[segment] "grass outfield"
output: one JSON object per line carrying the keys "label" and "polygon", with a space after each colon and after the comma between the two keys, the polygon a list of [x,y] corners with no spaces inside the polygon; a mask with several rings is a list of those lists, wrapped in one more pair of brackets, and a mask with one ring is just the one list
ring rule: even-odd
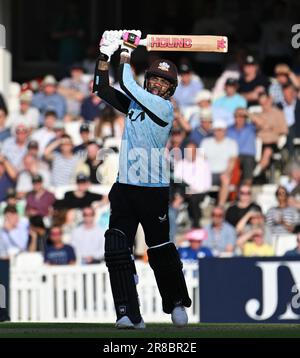
{"label": "grass outfield", "polygon": [[72,323],[0,323],[0,338],[150,338],[246,338],[300,338],[300,324],[191,324],[187,327],[183,328],[177,328],[169,324],[148,324],[146,330],[116,330],[112,324],[94,324]]}

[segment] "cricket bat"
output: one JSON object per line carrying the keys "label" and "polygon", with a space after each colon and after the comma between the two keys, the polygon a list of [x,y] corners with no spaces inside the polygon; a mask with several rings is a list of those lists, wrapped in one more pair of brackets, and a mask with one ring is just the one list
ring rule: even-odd
{"label": "cricket bat", "polygon": [[176,51],[199,52],[219,52],[224,53],[228,51],[228,38],[225,36],[197,35],[157,35],[149,34],[145,39],[141,39],[139,44],[147,47],[147,51]]}

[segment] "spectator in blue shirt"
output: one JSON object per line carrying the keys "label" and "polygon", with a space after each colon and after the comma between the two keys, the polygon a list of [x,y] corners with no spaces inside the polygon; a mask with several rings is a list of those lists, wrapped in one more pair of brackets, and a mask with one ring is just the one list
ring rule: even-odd
{"label": "spectator in blue shirt", "polygon": [[14,188],[16,183],[15,182],[18,174],[16,170],[4,156],[0,154],[0,202],[4,201],[6,198],[6,194],[8,189],[10,188]]}
{"label": "spectator in blue shirt", "polygon": [[225,96],[217,99],[213,104],[213,108],[214,110],[218,109],[222,109],[227,112],[226,122],[228,126],[232,125],[234,121],[234,113],[237,108],[247,108],[247,102],[244,97],[237,93],[238,85],[238,80],[233,78],[228,78],[225,83]]}
{"label": "spectator in blue shirt", "polygon": [[196,104],[195,101],[195,97],[198,92],[203,89],[203,84],[200,78],[194,74],[190,65],[186,63],[180,64],[179,70],[180,80],[174,95],[173,97],[178,105],[183,114],[185,109]]}
{"label": "spectator in blue shirt", "polygon": [[199,147],[203,139],[212,136],[212,113],[210,109],[206,108],[201,111],[200,122],[200,123],[197,127],[192,130],[189,136],[189,141],[193,142],[194,143]]}
{"label": "spectator in blue shirt", "polygon": [[300,225],[297,225],[294,231],[297,235],[297,246],[293,249],[286,252],[284,256],[291,257],[300,257]]}
{"label": "spectator in blue shirt", "polygon": [[212,216],[212,222],[205,228],[208,234],[208,238],[205,245],[212,250],[213,256],[232,256],[233,254],[237,239],[235,230],[233,226],[228,223],[224,220],[225,216],[224,207],[222,206],[218,206],[213,209]]}
{"label": "spectator in blue shirt", "polygon": [[10,129],[6,127],[7,113],[5,109],[0,107],[0,143],[2,142],[9,137],[10,137]]}
{"label": "spectator in blue shirt", "polygon": [[251,123],[246,123],[247,115],[247,111],[243,108],[237,108],[234,114],[235,124],[230,127],[227,132],[228,137],[235,140],[238,144],[240,165],[242,173],[242,181],[247,184],[251,185],[253,177],[253,171],[255,167],[256,141],[256,130],[255,126]]}
{"label": "spectator in blue shirt", "polygon": [[198,260],[199,258],[208,257],[213,257],[212,253],[210,249],[202,246],[203,245],[203,241],[207,239],[207,232],[203,229],[193,229],[186,234],[185,239],[189,241],[189,246],[187,247],[180,247],[178,250],[181,259],[184,260]]}
{"label": "spectator in blue shirt", "polygon": [[72,246],[64,244],[62,238],[62,231],[61,227],[57,226],[53,226],[50,231],[50,240],[52,244],[51,246],[47,246],[45,252],[45,256],[44,260],[46,264],[55,265],[72,265],[76,263],[76,258],[74,250]]}
{"label": "spectator in blue shirt", "polygon": [[55,78],[51,75],[46,75],[42,83],[42,90],[35,94],[32,101],[32,106],[38,108],[41,114],[39,120],[42,125],[44,121],[44,114],[49,111],[54,111],[59,119],[63,119],[66,113],[66,101],[64,97],[57,93],[57,82]]}

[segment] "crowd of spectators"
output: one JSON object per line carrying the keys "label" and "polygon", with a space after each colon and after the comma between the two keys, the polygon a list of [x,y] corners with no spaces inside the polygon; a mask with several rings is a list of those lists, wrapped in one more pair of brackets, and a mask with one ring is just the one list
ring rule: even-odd
{"label": "crowd of spectators", "polygon": [[[179,69],[179,85],[172,100],[174,104],[174,122],[168,145],[168,150],[179,149],[180,155],[169,156],[172,170],[170,205],[170,237],[182,246],[179,251],[183,259],[194,259],[201,257],[242,255],[247,256],[274,256],[274,236],[284,234],[298,234],[300,221],[300,170],[298,141],[300,134],[300,79],[287,64],[276,64],[272,78],[264,75],[256,58],[249,54],[244,59],[242,66],[235,66],[235,71],[225,69],[210,89],[206,88],[205,81],[198,76],[188,61],[181,62]],[[109,202],[106,194],[100,194],[99,187],[112,186],[117,174],[118,154],[125,118],[92,92],[92,77],[86,75],[82,66],[77,63],[70,68],[70,76],[59,81],[50,74],[46,75],[38,87],[31,87],[29,83],[20,87],[18,106],[12,107],[0,96],[0,258],[7,258],[25,251],[43,253],[46,264],[88,264],[102,262],[104,253],[104,236],[109,214]],[[280,153],[281,175],[288,177],[275,193],[278,204],[265,212],[256,202],[256,194],[265,183],[281,184],[270,176],[270,168],[274,163],[274,154]],[[182,229],[180,219],[185,211],[188,218],[186,226]],[[299,255],[299,245],[288,254]],[[111,149],[108,154],[101,155],[107,148]]]}

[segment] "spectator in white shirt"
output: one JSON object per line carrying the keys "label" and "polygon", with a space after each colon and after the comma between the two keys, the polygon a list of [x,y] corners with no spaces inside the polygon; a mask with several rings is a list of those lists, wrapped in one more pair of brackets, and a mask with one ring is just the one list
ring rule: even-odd
{"label": "spectator in white shirt", "polygon": [[44,120],[44,126],[37,130],[32,134],[31,139],[35,140],[38,142],[39,148],[39,156],[42,157],[47,146],[55,137],[54,126],[56,122],[57,118],[56,112],[52,111],[48,111],[45,113]]}
{"label": "spectator in white shirt", "polygon": [[213,124],[214,137],[203,139],[201,147],[203,148],[204,154],[208,161],[212,174],[213,185],[219,185],[220,187],[218,199],[218,205],[224,206],[228,196],[231,177],[236,160],[238,156],[238,146],[235,140],[226,137],[226,133],[227,125],[225,121],[221,120],[216,120]]}
{"label": "spectator in white shirt", "polygon": [[95,210],[91,207],[85,207],[83,210],[83,223],[73,230],[71,237],[72,237],[71,244],[74,248],[76,253],[77,258],[84,264],[100,263],[104,257],[104,244],[105,240],[104,235],[104,231],[100,227],[95,224]]}
{"label": "spectator in white shirt", "polygon": [[211,187],[212,181],[211,173],[207,162],[204,158],[202,152],[193,142],[189,142],[184,151],[184,157],[180,162],[175,162],[174,175],[176,184],[178,182],[187,184],[185,199],[188,204],[188,212],[192,222],[192,227],[197,228],[199,227],[199,222],[201,215],[200,204],[204,198],[206,192],[208,192]]}

